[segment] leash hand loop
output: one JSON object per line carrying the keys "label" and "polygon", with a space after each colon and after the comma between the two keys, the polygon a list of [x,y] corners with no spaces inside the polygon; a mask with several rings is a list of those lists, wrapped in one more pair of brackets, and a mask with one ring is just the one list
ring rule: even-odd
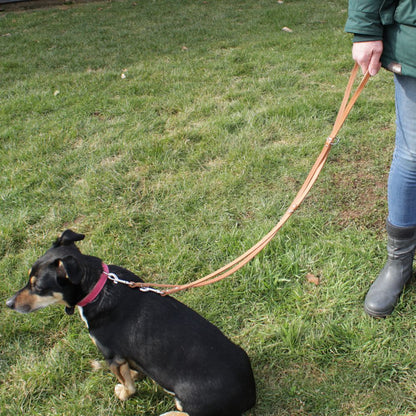
{"label": "leash hand loop", "polygon": [[181,285],[173,285],[142,283],[132,282],[131,287],[147,288],[148,291],[155,287],[164,288],[166,290],[156,290],[163,296],[196,287],[200,287],[214,283],[226,278],[240,269],[250,261],[260,252],[264,249],[290,217],[294,213],[304,200],[317,179],[327,159],[332,145],[338,144],[338,140],[334,143],[340,130],[354,105],[365,86],[370,76],[368,72],[364,75],[355,92],[351,95],[352,90],[359,68],[356,62],[352,71],[332,130],[324,145],[322,150],[309,173],[304,183],[298,193],[289,207],[275,227],[255,245],[240,256],[231,262],[212,273],[200,279],[190,283]]}

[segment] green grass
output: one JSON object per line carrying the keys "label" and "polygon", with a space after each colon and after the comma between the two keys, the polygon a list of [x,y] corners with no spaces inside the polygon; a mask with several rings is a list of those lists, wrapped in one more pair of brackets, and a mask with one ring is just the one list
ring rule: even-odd
{"label": "green grass", "polygon": [[[101,359],[80,319],[64,315],[62,308],[51,308],[24,317],[6,309],[5,300],[27,280],[27,270],[63,229],[70,228],[87,235],[80,245],[81,251],[129,268],[147,280],[174,283],[191,281],[219,268],[251,247],[278,222],[302,183],[331,130],[352,65],[350,55],[351,37],[343,32],[348,1],[287,0],[281,5],[274,0],[186,1],[153,0],[121,1],[63,5],[33,10],[0,12],[0,263],[1,267],[0,304],[0,415],[158,415],[173,408],[173,401],[150,381],[141,383],[138,395],[122,404],[113,396],[114,378],[105,368],[94,372],[89,362]],[[308,199],[261,254],[229,280],[176,296],[209,319],[250,354],[257,382],[258,403],[251,416],[310,415],[408,415],[416,413],[415,338],[416,312],[414,286],[410,287],[391,318],[379,322],[366,317],[361,307],[366,290],[384,262],[384,219],[386,215],[386,183],[394,137],[394,112],[392,76],[385,72],[372,79],[348,119],[322,173]],[[321,277],[318,287],[306,281],[308,273]],[[280,30],[287,25],[293,33]]]}

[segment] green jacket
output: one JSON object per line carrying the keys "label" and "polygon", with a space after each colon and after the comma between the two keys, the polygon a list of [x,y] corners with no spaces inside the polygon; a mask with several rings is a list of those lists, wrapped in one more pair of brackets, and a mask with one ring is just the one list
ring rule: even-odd
{"label": "green jacket", "polygon": [[416,77],[416,0],[349,0],[349,4],[348,19],[345,28],[346,32],[354,33],[354,42],[376,40],[383,40],[384,47],[381,60],[383,67],[400,74]]}

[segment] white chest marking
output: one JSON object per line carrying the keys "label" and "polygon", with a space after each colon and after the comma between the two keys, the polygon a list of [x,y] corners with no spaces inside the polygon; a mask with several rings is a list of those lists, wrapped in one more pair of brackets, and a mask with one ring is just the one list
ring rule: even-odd
{"label": "white chest marking", "polygon": [[81,318],[83,322],[84,322],[87,328],[89,328],[88,322],[83,313],[83,308],[80,306],[78,306],[78,310]]}

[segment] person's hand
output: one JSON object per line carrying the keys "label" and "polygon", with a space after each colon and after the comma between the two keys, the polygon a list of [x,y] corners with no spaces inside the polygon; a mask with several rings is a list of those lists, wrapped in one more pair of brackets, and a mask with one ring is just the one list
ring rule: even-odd
{"label": "person's hand", "polygon": [[360,66],[364,75],[368,70],[371,77],[377,74],[381,67],[380,59],[383,49],[383,43],[380,39],[379,41],[375,41],[355,42],[352,49],[352,55],[355,62]]}

